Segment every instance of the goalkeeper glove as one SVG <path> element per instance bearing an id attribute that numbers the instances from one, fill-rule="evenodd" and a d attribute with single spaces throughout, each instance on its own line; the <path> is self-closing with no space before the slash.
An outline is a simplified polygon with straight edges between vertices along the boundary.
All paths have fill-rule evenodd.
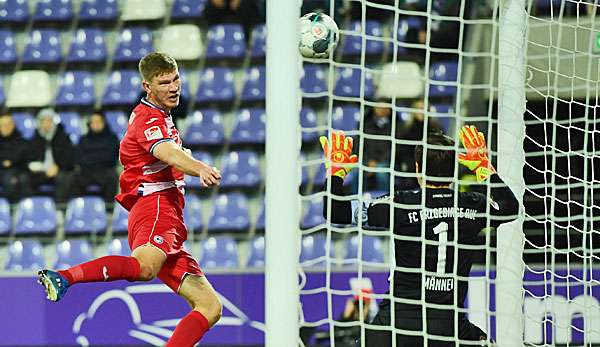
<path id="1" fill-rule="evenodd" d="M 479 132 L 475 126 L 468 126 L 464 125 L 459 132 L 459 137 L 467 152 L 459 154 L 459 163 L 465 166 L 477 175 L 476 176 L 478 182 L 484 181 L 490 176 L 496 173 L 495 169 L 489 161 L 485 138 L 483 133 Z"/>
<path id="2" fill-rule="evenodd" d="M 350 172 L 352 168 L 349 164 L 357 163 L 358 159 L 358 155 L 352 155 L 353 143 L 353 139 L 350 137 L 345 137 L 344 131 L 334 131 L 331 135 L 331 145 L 326 136 L 320 136 L 320 142 L 323 149 L 326 161 L 325 164 L 327 171 L 327 176 L 337 176 L 343 179 Z"/>

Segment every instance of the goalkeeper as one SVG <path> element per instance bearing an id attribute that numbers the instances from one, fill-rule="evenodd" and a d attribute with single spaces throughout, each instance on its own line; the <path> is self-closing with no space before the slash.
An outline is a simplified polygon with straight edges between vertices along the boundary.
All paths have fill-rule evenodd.
<path id="1" fill-rule="evenodd" d="M 454 141 L 440 132 L 430 133 L 427 138 L 428 148 L 420 145 L 415 148 L 416 173 L 421 173 L 424 163 L 426 168 L 422 178 L 418 178 L 420 189 L 416 190 L 396 191 L 393 196 L 382 196 L 369 205 L 358 206 L 356 201 L 338 200 L 334 197 L 343 195 L 343 180 L 358 159 L 356 155 L 352 155 L 352 138 L 344 136 L 343 132 L 333 132 L 330 144 L 325 136 L 320 138 L 327 161 L 327 172 L 331 185 L 332 200 L 325 197 L 323 213 L 332 223 L 345 224 L 358 223 L 359 209 L 362 209 L 362 224 L 374 227 L 391 228 L 395 235 L 395 269 L 393 281 L 395 336 L 397 346 L 424 346 L 423 335 L 427 335 L 427 346 L 456 346 L 457 339 L 464 341 L 488 341 L 486 333 L 468 321 L 464 303 L 468 289 L 468 276 L 474 260 L 481 254 L 482 243 L 477 234 L 488 225 L 495 226 L 515 219 L 519 209 L 518 202 L 512 192 L 502 181 L 489 161 L 484 135 L 473 126 L 463 126 L 458 135 L 467 152 L 458 155 L 459 162 L 475 173 L 479 182 L 491 181 L 491 196 L 473 192 L 457 192 L 451 187 L 455 174 L 455 157 Z M 392 346 L 392 332 L 372 328 L 365 331 L 366 346 Z M 389 327 L 392 321 L 391 302 L 386 299 L 380 303 L 378 314 L 370 324 Z M 390 206 L 394 206 L 392 219 L 390 224 Z M 331 215 L 328 217 L 328 206 L 331 202 Z M 455 231 L 455 218 L 458 227 Z"/>

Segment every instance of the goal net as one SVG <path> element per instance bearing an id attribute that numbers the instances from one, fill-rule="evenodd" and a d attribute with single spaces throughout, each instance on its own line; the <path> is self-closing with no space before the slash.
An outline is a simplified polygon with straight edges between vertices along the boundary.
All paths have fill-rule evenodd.
<path id="1" fill-rule="evenodd" d="M 305 346 L 354 346 L 355 340 L 365 347 L 365 335 L 372 329 L 423 337 L 423 344 L 433 340 L 477 345 L 481 342 L 459 340 L 457 321 L 455 337 L 439 337 L 426 328 L 408 331 L 396 327 L 397 317 L 391 309 L 391 323 L 386 326 L 370 324 L 383 301 L 404 302 L 393 295 L 395 271 L 400 270 L 395 262 L 395 242 L 406 237 L 393 234 L 394 227 L 378 228 L 367 225 L 365 208 L 378 197 L 399 190 L 419 189 L 418 178 L 426 178 L 415 172 L 414 147 L 423 144 L 427 133 L 438 128 L 458 143 L 451 149 L 462 150 L 456 133 L 463 124 L 475 125 L 486 135 L 492 163 L 523 205 L 519 219 L 496 230 L 489 224 L 480 232 L 474 245 L 465 246 L 452 239 L 425 241 L 422 247 L 436 249 L 437 259 L 449 264 L 442 280 L 429 283 L 424 280 L 419 289 L 442 290 L 451 282 L 468 281 L 469 292 L 463 307 L 455 293 L 452 308 L 487 334 L 487 344 L 497 340 L 499 346 L 591 345 L 600 343 L 600 266 L 597 262 L 600 232 L 596 224 L 600 197 L 593 189 L 598 180 L 600 140 L 596 126 L 596 108 L 598 95 L 600 36 L 595 20 L 599 4 L 593 1 L 509 0 L 404 0 L 304 1 L 301 13 L 320 10 L 336 19 L 342 36 L 333 56 L 326 60 L 304 60 L 301 82 L 302 178 L 300 189 L 302 202 L 300 271 L 300 336 Z M 318 136 L 329 136 L 334 129 L 353 137 L 359 162 L 344 181 L 344 197 L 333 196 L 326 174 Z M 333 224 L 331 207 L 323 217 L 323 197 L 352 202 L 354 224 Z M 490 193 L 491 183 L 478 184 L 470 173 L 456 164 L 453 192 L 475 191 Z M 458 254 L 466 248 L 476 254 L 469 277 L 461 278 L 456 274 Z M 420 267 L 424 279 L 433 274 Z M 419 255 L 424 265 L 426 251 Z"/>

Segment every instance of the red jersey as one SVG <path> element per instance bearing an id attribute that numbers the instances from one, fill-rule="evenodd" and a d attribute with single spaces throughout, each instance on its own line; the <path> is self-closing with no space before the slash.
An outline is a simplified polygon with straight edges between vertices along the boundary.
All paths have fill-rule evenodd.
<path id="1" fill-rule="evenodd" d="M 130 115 L 128 128 L 120 144 L 119 158 L 125 169 L 120 176 L 120 193 L 115 198 L 126 210 L 130 210 L 137 201 L 139 197 L 165 190 L 175 188 L 183 195 L 184 174 L 180 171 L 153 156 L 152 152 L 158 144 L 167 141 L 174 141 L 178 146 L 182 145 L 179 133 L 174 124 L 171 115 L 161 108 L 152 104 L 143 98 Z"/>

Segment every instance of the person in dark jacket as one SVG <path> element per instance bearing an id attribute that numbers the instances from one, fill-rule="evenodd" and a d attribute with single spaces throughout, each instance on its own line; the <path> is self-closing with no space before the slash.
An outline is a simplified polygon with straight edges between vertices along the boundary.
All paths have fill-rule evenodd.
<path id="1" fill-rule="evenodd" d="M 2 188 L 1 194 L 5 197 L 12 203 L 16 202 L 21 198 L 31 194 L 29 183 L 25 174 L 27 161 L 28 142 L 24 139 L 16 128 L 15 123 L 10 114 L 0 115 L 0 168 L 0 184 Z"/>
<path id="2" fill-rule="evenodd" d="M 49 108 L 40 110 L 37 116 L 37 130 L 31 142 L 29 153 L 30 162 L 28 166 L 32 186 L 38 193 L 43 194 L 42 186 L 49 184 L 55 184 L 55 199 L 57 203 L 65 203 L 70 195 L 70 187 L 74 166 L 73 157 L 74 147 L 69 137 L 60 123 L 58 115 L 55 111 Z"/>
<path id="3" fill-rule="evenodd" d="M 363 164 L 371 168 L 382 167 L 390 167 L 390 161 L 391 147 L 393 142 L 392 133 L 392 109 L 390 105 L 382 105 L 378 104 L 371 108 L 366 115 L 364 123 L 364 133 L 370 135 L 375 135 L 388 136 L 389 139 L 384 140 L 365 138 L 363 156 L 364 157 Z M 389 174 L 370 172 L 366 171 L 364 174 L 364 185 L 366 190 L 389 190 Z M 378 101 L 384 103 L 390 103 L 390 100 L 381 97 Z M 400 125 L 396 123 L 396 128 Z"/>
<path id="4" fill-rule="evenodd" d="M 86 135 L 82 137 L 75 151 L 75 162 L 77 167 L 74 179 L 74 184 L 75 194 L 84 195 L 87 187 L 94 184 L 100 186 L 100 191 L 106 202 L 112 202 L 116 193 L 118 179 L 116 169 L 119 153 L 119 139 L 107 128 L 105 117 L 103 113 L 99 111 L 92 114 L 89 119 L 88 125 L 89 131 Z"/>

